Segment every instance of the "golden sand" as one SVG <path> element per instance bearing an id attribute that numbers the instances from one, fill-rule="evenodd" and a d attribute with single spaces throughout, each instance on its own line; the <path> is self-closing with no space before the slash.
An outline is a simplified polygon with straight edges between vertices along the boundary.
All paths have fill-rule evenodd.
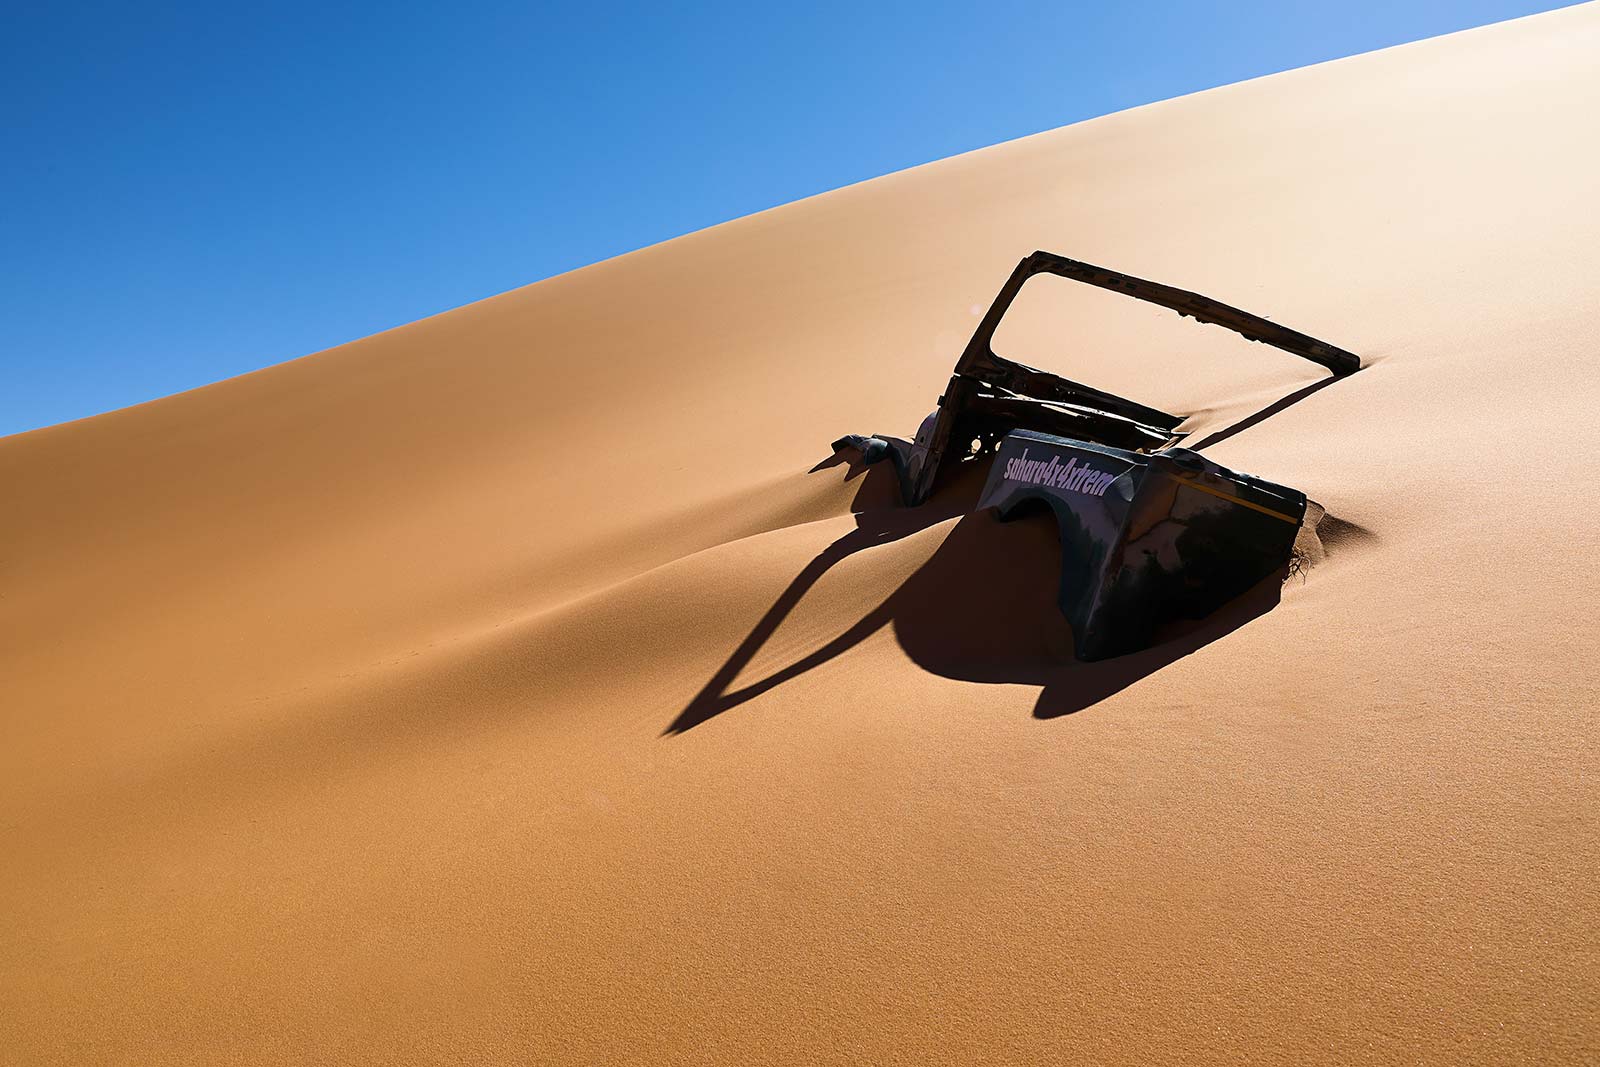
<path id="1" fill-rule="evenodd" d="M 605 1062 L 1579 1062 L 1600 1051 L 1600 785 L 1594 422 L 1600 417 L 1600 6 L 1589 5 L 1176 99 L 924 166 L 723 225 L 307 358 L 153 403 L 0 441 L 0 914 L 0 1060 L 10 1063 Z M 1367 368 L 1206 449 L 1212 459 L 1305 490 L 1341 521 L 1324 557 L 1244 626 L 1107 673 L 1060 664 L 1049 527 L 940 521 L 841 555 L 872 480 L 821 462 L 840 433 L 913 431 L 1007 271 L 1037 247 L 1206 293 L 1361 353 Z M 1319 368 L 1163 314 L 1133 319 L 1087 296 L 1050 369 L 1186 414 L 1197 441 L 1317 381 Z"/>

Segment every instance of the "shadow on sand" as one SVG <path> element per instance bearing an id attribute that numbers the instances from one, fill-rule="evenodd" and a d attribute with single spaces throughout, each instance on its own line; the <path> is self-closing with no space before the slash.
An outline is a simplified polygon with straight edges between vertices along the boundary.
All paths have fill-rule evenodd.
<path id="1" fill-rule="evenodd" d="M 973 461 L 921 508 L 899 508 L 891 465 L 853 466 L 848 477 L 862 482 L 852 506 L 857 528 L 831 544 L 800 572 L 711 679 L 664 731 L 668 735 L 685 732 L 837 657 L 888 625 L 908 656 L 924 669 L 945 677 L 976 682 L 1036 685 L 1042 687 L 1033 714 L 1043 720 L 1086 709 L 1271 610 L 1278 603 L 1283 575 L 1273 576 L 1202 621 L 1169 626 L 1155 646 L 1130 655 L 1088 664 L 1071 659 L 1071 633 L 1056 604 L 1062 567 L 1053 518 L 1041 515 L 1001 524 L 992 512 L 973 512 L 988 466 Z M 898 540 L 959 515 L 963 516 L 934 554 L 885 601 L 823 647 L 760 679 L 733 689 L 736 679 L 806 594 L 829 569 L 858 551 Z M 846 462 L 838 455 L 812 469 L 820 470 Z"/>

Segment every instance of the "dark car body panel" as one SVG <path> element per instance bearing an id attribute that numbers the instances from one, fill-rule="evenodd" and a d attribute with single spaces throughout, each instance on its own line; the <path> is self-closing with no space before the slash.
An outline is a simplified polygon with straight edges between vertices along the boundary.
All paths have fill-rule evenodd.
<path id="1" fill-rule="evenodd" d="M 1042 506 L 1055 517 L 1062 553 L 1059 605 L 1073 631 L 1077 658 L 1094 661 L 1150 645 L 1161 625 L 1182 618 L 1201 618 L 1285 566 L 1306 510 L 1306 497 L 1300 492 L 1227 469 L 1187 449 L 1171 448 L 1148 455 L 1024 430 L 1007 434 L 992 465 L 978 508 L 994 508 L 1005 521 Z"/>

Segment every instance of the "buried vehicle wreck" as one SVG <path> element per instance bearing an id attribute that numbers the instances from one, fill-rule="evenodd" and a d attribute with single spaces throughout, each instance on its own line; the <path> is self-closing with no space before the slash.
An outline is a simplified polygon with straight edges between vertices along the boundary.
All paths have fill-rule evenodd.
<path id="1" fill-rule="evenodd" d="M 994 508 L 1003 521 L 1043 508 L 1056 518 L 1062 554 L 1060 609 L 1072 629 L 1076 658 L 1093 661 L 1148 647 L 1162 623 L 1181 618 L 1200 618 L 1287 566 L 1308 504 L 1303 492 L 1225 468 L 1181 445 L 1180 417 L 1001 357 L 992 350 L 995 331 L 1027 279 L 1045 272 L 1127 295 L 1227 329 L 1324 366 L 1337 378 L 1361 369 L 1357 355 L 1204 296 L 1040 251 L 1022 260 L 976 328 L 934 409 L 910 442 L 885 435 L 842 437 L 832 447 L 857 449 L 864 463 L 892 462 L 904 505 L 919 506 L 933 493 L 943 469 L 954 463 L 994 457 L 978 508 Z"/>

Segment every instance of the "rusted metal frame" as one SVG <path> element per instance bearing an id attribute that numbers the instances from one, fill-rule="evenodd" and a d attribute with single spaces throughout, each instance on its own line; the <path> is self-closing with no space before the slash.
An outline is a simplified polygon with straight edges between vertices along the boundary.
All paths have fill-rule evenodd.
<path id="1" fill-rule="evenodd" d="M 1036 274 L 1049 273 L 1124 294 L 1233 331 L 1249 340 L 1264 343 L 1323 366 L 1339 377 L 1360 369 L 1360 359 L 1355 354 L 1245 311 L 1192 292 L 1038 250 L 1021 261 L 976 330 L 955 370 L 959 374 L 978 374 L 988 361 L 1009 364 L 991 350 L 994 332 L 1024 283 Z M 1025 372 L 1025 377 L 1055 377 L 1033 369 L 1011 363 Z M 1071 389 L 1099 393 L 1084 386 L 1068 382 Z"/>
<path id="2" fill-rule="evenodd" d="M 939 402 L 939 411 L 926 446 L 926 459 L 904 485 L 907 503 L 918 504 L 930 494 L 946 452 L 955 436 L 1008 414 L 1018 416 L 1015 426 L 1041 428 L 1063 421 L 1064 414 L 1030 402 L 1049 402 L 1083 409 L 1083 418 L 1103 432 L 1087 437 L 1116 440 L 1125 448 L 1160 447 L 1164 437 L 1170 441 L 1183 418 L 999 356 L 992 350 L 993 335 L 1024 284 L 1036 274 L 1049 273 L 1127 295 L 1227 329 L 1326 367 L 1338 378 L 1360 369 L 1359 356 L 1202 295 L 1039 250 L 1019 263 L 981 320 L 964 350 Z"/>

